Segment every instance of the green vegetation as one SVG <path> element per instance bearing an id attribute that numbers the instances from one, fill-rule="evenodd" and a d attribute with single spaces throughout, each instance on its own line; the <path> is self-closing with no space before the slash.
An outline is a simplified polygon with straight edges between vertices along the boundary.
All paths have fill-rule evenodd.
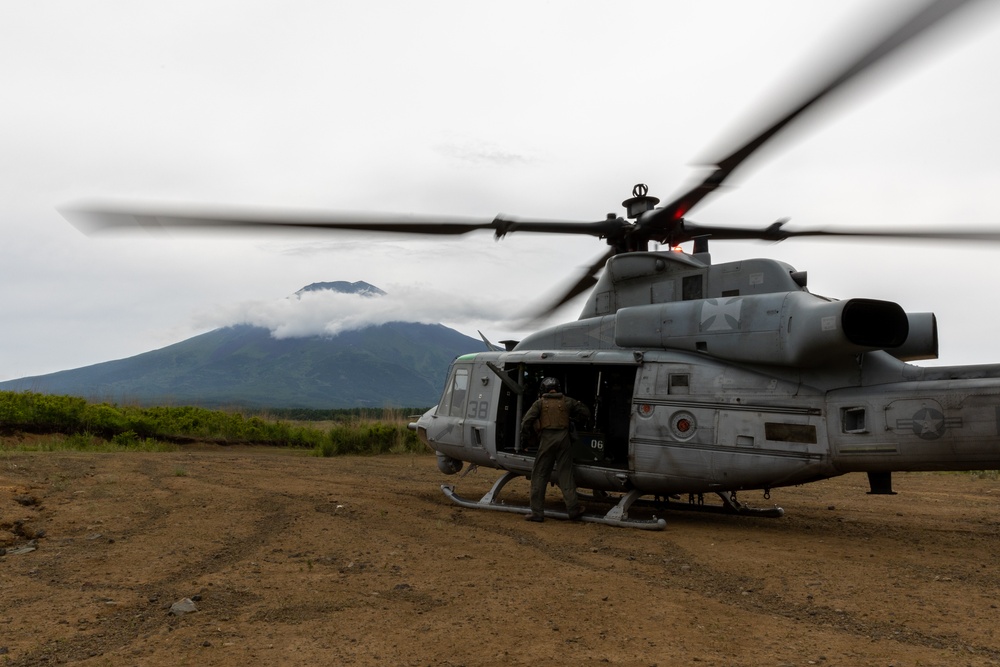
<path id="1" fill-rule="evenodd" d="M 404 422 L 367 421 L 360 418 L 354 421 L 330 427 L 328 440 L 320 446 L 319 453 L 323 456 L 331 456 L 341 454 L 371 454 L 417 452 L 424 451 L 424 447 L 418 441 L 414 432 L 408 430 Z"/>
<path id="2" fill-rule="evenodd" d="M 429 407 L 413 407 L 387 408 L 380 410 L 363 407 L 353 407 L 351 408 L 319 409 L 297 408 L 272 408 L 268 410 L 268 414 L 276 419 L 313 422 L 322 421 L 335 421 L 368 420 L 384 418 L 391 419 L 402 418 L 407 415 L 416 416 L 428 411 Z"/>
<path id="3" fill-rule="evenodd" d="M 160 452 L 165 451 L 176 451 L 177 445 L 150 438 L 140 440 L 136 439 L 123 440 L 119 439 L 105 440 L 89 434 L 80 433 L 71 435 L 53 434 L 26 442 L 20 441 L 8 441 L 0 435 L 0 453 L 7 451 L 36 451 L 47 452 L 70 451 L 82 451 L 104 453 L 128 451 Z"/>
<path id="4" fill-rule="evenodd" d="M 190 407 L 143 407 L 89 402 L 81 398 L 26 392 L 0 392 L 0 446 L 10 450 L 11 444 L 2 438 L 18 432 L 51 436 L 16 447 L 21 449 L 108 451 L 157 451 L 192 442 L 207 442 L 219 444 L 250 444 L 307 449 L 316 455 L 400 453 L 426 451 L 413 432 L 407 429 L 408 413 L 400 410 L 365 410 L 323 411 L 324 422 L 294 422 L 277 420 L 268 415 Z"/>

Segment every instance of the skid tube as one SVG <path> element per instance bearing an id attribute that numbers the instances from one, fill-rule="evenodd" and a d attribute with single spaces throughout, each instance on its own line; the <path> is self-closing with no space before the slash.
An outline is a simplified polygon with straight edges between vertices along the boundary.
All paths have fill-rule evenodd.
<path id="1" fill-rule="evenodd" d="M 635 502 L 635 506 L 646 507 L 664 511 L 678 511 L 771 518 L 781 518 L 784 514 L 784 509 L 778 506 L 759 508 L 752 507 L 743 502 L 736 499 L 732 493 L 728 495 L 722 492 L 714 492 L 722 501 L 722 505 L 710 505 L 705 503 L 702 494 L 690 494 L 687 502 L 680 500 L 679 496 L 672 496 L 664 498 L 658 497 L 651 499 L 644 498 Z M 588 496 L 581 494 L 581 498 L 594 502 L 612 503 L 617 499 L 613 496 L 605 493 Z"/>
<path id="2" fill-rule="evenodd" d="M 665 519 L 654 517 L 650 519 L 636 519 L 628 517 L 628 510 L 641 495 L 636 491 L 632 491 L 620 498 L 618 503 L 605 514 L 585 513 L 576 520 L 585 522 L 649 530 L 663 530 L 666 525 Z M 531 511 L 530 507 L 519 505 L 509 505 L 498 499 L 500 492 L 509 482 L 522 475 L 507 471 L 479 501 L 471 500 L 458 495 L 453 485 L 443 484 L 441 488 L 445 495 L 459 506 L 472 509 L 483 509 L 528 515 Z M 564 511 L 545 509 L 544 516 L 548 518 L 569 520 L 568 514 Z"/>

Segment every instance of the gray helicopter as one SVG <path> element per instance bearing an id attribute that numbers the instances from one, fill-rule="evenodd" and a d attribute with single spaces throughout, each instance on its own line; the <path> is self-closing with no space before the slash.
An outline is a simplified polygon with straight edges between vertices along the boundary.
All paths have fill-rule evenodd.
<path id="1" fill-rule="evenodd" d="M 64 209 L 63 214 L 84 231 L 125 227 L 215 228 L 258 227 L 313 228 L 461 236 L 485 228 L 498 238 L 516 232 L 590 235 L 607 243 L 608 249 L 542 311 L 549 311 L 591 290 L 579 319 L 454 360 L 440 402 L 410 426 L 437 454 L 439 470 L 453 476 L 468 464 L 506 471 L 481 499 L 464 499 L 447 483 L 441 489 L 461 506 L 522 513 L 529 508 L 502 500 L 503 489 L 514 479 L 530 475 L 535 454 L 531 436 L 520 431 L 521 419 L 544 377 L 557 377 L 566 393 L 590 406 L 591 421 L 576 425 L 575 468 L 577 483 L 608 509 L 586 513 L 582 520 L 656 530 L 666 525 L 645 506 L 781 517 L 781 507 L 752 508 L 736 498 L 738 492 L 761 489 L 766 500 L 774 488 L 811 482 L 851 472 L 866 472 L 872 494 L 891 494 L 893 471 L 1000 469 L 1000 365 L 922 368 L 907 362 L 937 358 L 938 336 L 933 313 L 907 313 L 895 302 L 858 298 L 839 301 L 810 293 L 806 274 L 782 262 L 762 258 L 712 264 L 709 241 L 853 236 L 999 242 L 1000 233 L 966 231 L 920 232 L 895 229 L 853 231 L 788 229 L 782 221 L 761 229 L 698 225 L 685 217 L 766 142 L 846 83 L 971 3 L 964 0 L 937 0 L 924 5 L 802 96 L 774 121 L 714 163 L 710 172 L 664 205 L 639 184 L 623 203 L 627 215 L 582 222 L 535 220 L 500 216 L 490 219 L 344 214 L 266 216 L 249 212 L 204 213 L 160 207 L 88 205 Z M 568 518 L 564 512 L 546 509 L 546 517 Z M 684 243 L 694 244 L 690 254 L 676 251 Z M 705 504 L 714 493 L 721 503 Z"/>

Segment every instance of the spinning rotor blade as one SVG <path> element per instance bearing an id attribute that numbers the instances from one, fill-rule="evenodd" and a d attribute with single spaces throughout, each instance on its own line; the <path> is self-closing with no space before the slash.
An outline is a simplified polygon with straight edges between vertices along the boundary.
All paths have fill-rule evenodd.
<path id="1" fill-rule="evenodd" d="M 512 232 L 583 234 L 605 239 L 610 247 L 534 313 L 536 320 L 591 288 L 608 260 L 620 252 L 644 250 L 651 241 L 675 245 L 701 237 L 717 239 L 752 239 L 778 241 L 794 237 L 853 237 L 1000 242 L 1000 233 L 973 231 L 868 230 L 854 231 L 817 230 L 785 230 L 781 221 L 762 229 L 705 226 L 683 219 L 694 207 L 715 192 L 749 157 L 799 117 L 851 81 L 975 0 L 923 0 L 920 8 L 826 75 L 814 75 L 817 85 L 803 88 L 756 134 L 748 133 L 733 151 L 708 164 L 711 172 L 664 206 L 643 212 L 634 223 L 612 216 L 596 221 L 529 220 L 499 215 L 494 218 L 336 212 L 272 211 L 207 208 L 201 210 L 151 205 L 81 205 L 59 209 L 66 219 L 86 233 L 129 229 L 220 230 L 346 230 L 440 236 L 461 235 L 480 230 L 491 230 L 497 240 Z M 633 198 L 647 198 L 644 185 L 640 194 L 633 190 Z M 639 209 L 628 208 L 630 218 Z M 655 198 L 648 198 L 649 206 L 656 202 Z"/>
<path id="2" fill-rule="evenodd" d="M 366 231 L 426 235 L 460 235 L 479 230 L 492 230 L 497 241 L 512 232 L 587 234 L 602 238 L 620 235 L 634 226 L 621 218 L 609 217 L 599 221 L 589 222 L 526 220 L 499 215 L 493 219 L 392 214 L 315 212 L 296 212 L 283 211 L 272 214 L 256 210 L 217 209 L 213 211 L 164 206 L 158 207 L 90 204 L 62 207 L 58 210 L 69 222 L 86 234 L 102 232 L 145 230 L 305 230 L 316 229 Z M 592 264 L 567 290 L 535 307 L 521 318 L 537 321 L 596 284 L 598 274 L 616 250 L 612 247 Z"/>
<path id="3" fill-rule="evenodd" d="M 788 221 L 782 220 L 762 229 L 754 229 L 700 226 L 689 221 L 684 221 L 683 230 L 686 240 L 706 236 L 711 239 L 734 240 L 761 240 L 778 242 L 790 238 L 807 237 L 876 238 L 955 242 L 982 242 L 993 243 L 1000 242 L 1000 231 L 976 230 L 954 230 L 950 231 L 882 229 L 842 230 L 786 230 L 783 225 Z"/>
<path id="4" fill-rule="evenodd" d="M 529 314 L 522 316 L 527 319 L 521 325 L 526 327 L 536 324 L 547 315 L 592 287 L 597 283 L 597 276 L 609 260 L 617 251 L 613 248 L 609 248 L 609 250 L 593 261 L 569 287 L 561 291 L 556 291 L 544 301 L 534 304 Z"/>
<path id="5" fill-rule="evenodd" d="M 863 72 L 973 0 L 933 0 L 857 56 L 784 114 L 733 152 L 710 164 L 715 169 L 704 179 L 666 205 L 646 213 L 639 219 L 636 232 L 648 239 L 671 244 L 682 242 L 674 238 L 674 233 L 678 228 L 684 215 L 719 187 L 753 153 L 790 123 L 827 96 Z"/>
<path id="6" fill-rule="evenodd" d="M 58 210 L 68 221 L 85 233 L 140 229 L 155 230 L 262 230 L 331 229 L 431 235 L 460 235 L 479 230 L 493 230 L 497 239 L 515 231 L 550 233 L 586 234 L 602 237 L 629 224 L 620 219 L 609 219 L 593 222 L 523 220 L 499 215 L 493 219 L 450 216 L 430 216 L 337 212 L 269 212 L 228 209 L 201 210 L 173 207 L 106 205 L 64 206 Z"/>

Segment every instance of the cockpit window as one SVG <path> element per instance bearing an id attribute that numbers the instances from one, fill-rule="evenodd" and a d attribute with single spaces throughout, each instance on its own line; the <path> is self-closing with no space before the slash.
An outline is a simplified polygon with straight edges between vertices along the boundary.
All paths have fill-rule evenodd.
<path id="1" fill-rule="evenodd" d="M 448 383 L 446 390 L 437 411 L 438 415 L 459 416 L 464 416 L 469 382 L 469 369 L 465 367 L 457 367 L 453 371 Z"/>

